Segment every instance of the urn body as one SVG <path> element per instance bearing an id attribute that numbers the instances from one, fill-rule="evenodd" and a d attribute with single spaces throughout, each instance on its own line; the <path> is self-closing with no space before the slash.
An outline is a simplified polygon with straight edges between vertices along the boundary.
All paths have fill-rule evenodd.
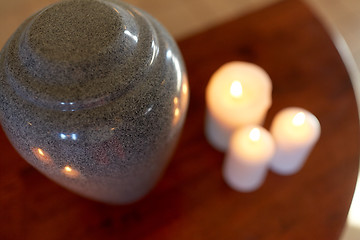
<path id="1" fill-rule="evenodd" d="M 132 202 L 142 197 L 154 186 L 166 167 L 182 127 L 188 106 L 189 92 L 186 72 L 181 55 L 174 41 L 164 28 L 153 18 L 141 10 L 120 1 L 106 0 L 72 0 L 57 3 L 38 12 L 25 21 L 10 38 L 0 53 L 0 118 L 2 126 L 12 144 L 26 161 L 48 177 L 66 188 L 86 197 L 109 203 L 120 204 Z"/>

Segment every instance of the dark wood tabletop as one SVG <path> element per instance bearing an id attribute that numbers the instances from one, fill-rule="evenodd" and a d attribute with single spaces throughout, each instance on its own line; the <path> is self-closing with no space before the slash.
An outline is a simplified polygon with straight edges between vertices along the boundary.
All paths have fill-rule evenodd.
<path id="1" fill-rule="evenodd" d="M 66 190 L 49 180 L 23 160 L 11 146 L 4 133 L 0 131 L 0 239 L 173 239 L 249 239 L 338 239 L 343 228 L 351 201 L 357 176 L 359 156 L 359 127 L 357 107 L 349 75 L 337 50 L 323 26 L 312 12 L 299 0 L 288 0 L 226 23 L 179 42 L 188 70 L 191 95 L 188 115 L 178 147 L 164 176 L 150 194 L 138 202 L 125 206 L 111 206 L 85 199 Z M 204 133 L 205 98 L 204 91 L 211 74 L 224 63 L 235 60 L 248 61 L 258 64 L 268 72 L 273 82 L 273 104 L 267 116 L 265 127 L 269 126 L 274 115 L 284 107 L 296 106 L 306 108 L 318 117 L 322 127 L 322 135 L 302 170 L 293 176 L 280 176 L 270 172 L 263 186 L 257 191 L 250 193 L 239 193 L 229 188 L 222 179 L 221 171 L 224 154 L 215 150 L 207 143 Z"/>

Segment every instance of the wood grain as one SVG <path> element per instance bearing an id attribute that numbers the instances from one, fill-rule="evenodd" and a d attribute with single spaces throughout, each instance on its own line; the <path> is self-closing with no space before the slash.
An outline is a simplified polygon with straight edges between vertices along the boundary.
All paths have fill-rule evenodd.
<path id="1" fill-rule="evenodd" d="M 182 136 L 169 168 L 155 189 L 141 201 L 127 206 L 110 206 L 88 200 L 69 192 L 47 179 L 28 164 L 17 154 L 1 130 L 0 140 L 0 239 L 199 239 L 338 239 L 343 227 L 354 189 L 358 169 L 359 151 L 359 126 L 357 108 L 349 76 L 339 54 L 321 23 L 303 3 L 297 0 L 288 0 L 251 14 L 220 25 L 214 28 L 179 42 L 188 70 L 191 93 L 190 107 Z M 304 168 L 297 174 L 286 177 L 277 175 L 270 172 L 264 185 L 256 192 L 244 194 L 233 191 L 224 182 L 221 175 L 221 168 L 224 155 L 210 147 L 203 134 L 205 108 L 204 91 L 211 74 L 224 63 L 233 60 L 250 61 L 263 67 L 273 79 L 273 105 L 266 120 L 265 127 L 269 126 L 274 115 L 283 107 L 296 106 L 306 108 L 318 117 L 322 126 L 322 135 Z"/>

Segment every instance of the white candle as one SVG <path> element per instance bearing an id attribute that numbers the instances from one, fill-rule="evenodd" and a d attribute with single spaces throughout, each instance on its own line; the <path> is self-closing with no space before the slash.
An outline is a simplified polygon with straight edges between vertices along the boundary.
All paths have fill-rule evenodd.
<path id="1" fill-rule="evenodd" d="M 275 151 L 275 144 L 269 132 L 260 126 L 248 126 L 234 132 L 231 138 L 228 150 L 225 159 L 223 167 L 223 175 L 224 179 L 229 186 L 238 191 L 247 192 L 253 191 L 260 187 L 266 177 L 268 166 Z"/>
<path id="2" fill-rule="evenodd" d="M 212 146 L 221 151 L 226 151 L 230 137 L 233 131 L 238 128 L 250 124 L 261 125 L 271 104 L 271 96 L 272 86 L 271 81 L 268 75 L 263 69 L 256 65 L 244 62 L 230 62 L 219 68 L 212 76 L 206 89 L 206 95 L 207 111 L 205 132 L 208 140 Z"/>
<path id="3" fill-rule="evenodd" d="M 317 118 L 311 113 L 304 109 L 295 107 L 287 108 L 279 112 L 275 117 L 271 126 L 270 131 L 272 134 L 277 147 L 276 153 L 270 165 L 271 170 L 282 175 L 288 175 L 293 174 L 300 170 L 313 147 L 318 140 L 320 135 L 320 124 Z"/>

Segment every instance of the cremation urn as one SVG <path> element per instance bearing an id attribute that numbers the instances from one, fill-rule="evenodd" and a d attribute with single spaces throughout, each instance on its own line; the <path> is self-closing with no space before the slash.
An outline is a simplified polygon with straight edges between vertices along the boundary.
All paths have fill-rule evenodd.
<path id="1" fill-rule="evenodd" d="M 0 118 L 2 126 L 12 144 L 26 161 L 48 177 L 66 188 L 86 197 L 107 203 L 122 204 L 136 201 L 150 191 L 166 168 L 183 124 L 187 109 L 189 92 L 185 69 L 181 55 L 174 41 L 169 34 L 156 20 L 140 9 L 116 0 L 73 0 L 59 2 L 40 11 L 26 20 L 10 38 L 0 53 Z"/>

